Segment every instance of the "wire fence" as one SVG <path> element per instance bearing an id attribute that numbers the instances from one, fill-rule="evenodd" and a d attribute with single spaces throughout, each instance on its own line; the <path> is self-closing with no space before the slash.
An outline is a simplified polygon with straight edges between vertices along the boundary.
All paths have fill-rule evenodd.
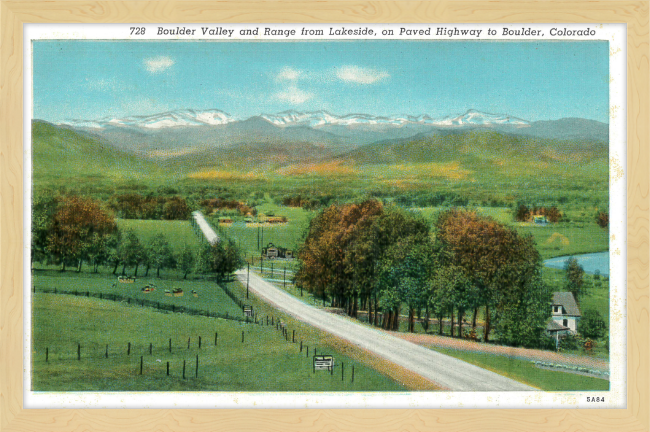
<path id="1" fill-rule="evenodd" d="M 241 317 L 232 315 L 227 312 L 223 313 L 202 309 L 191 308 L 186 306 L 181 306 L 164 302 L 133 298 L 119 294 L 72 290 L 62 290 L 55 288 L 34 288 L 34 292 L 50 294 L 55 294 L 70 295 L 82 297 L 91 297 L 105 300 L 125 303 L 137 306 L 152 308 L 158 310 L 168 312 L 222 319 L 248 323 L 254 323 L 255 320 L 251 317 L 246 316 Z M 235 297 L 227 288 L 222 287 L 227 294 L 237 303 L 239 307 L 243 307 L 243 302 Z"/>

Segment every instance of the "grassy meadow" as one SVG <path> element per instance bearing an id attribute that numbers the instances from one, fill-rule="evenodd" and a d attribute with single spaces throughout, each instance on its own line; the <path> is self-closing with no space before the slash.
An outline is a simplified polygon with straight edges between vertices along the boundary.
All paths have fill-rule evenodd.
<path id="1" fill-rule="evenodd" d="M 326 371 L 312 372 L 311 356 L 306 355 L 306 348 L 300 353 L 299 343 L 288 342 L 275 327 L 169 313 L 102 300 L 54 294 L 36 294 L 33 298 L 32 390 L 37 391 L 340 391 L 405 391 L 404 386 L 321 342 L 319 352 L 334 355 L 337 363 L 333 375 Z M 345 363 L 345 375 L 342 381 L 340 363 Z M 81 359 L 77 361 L 77 348 L 81 345 Z M 355 370 L 354 383 L 350 379 L 353 365 Z M 197 378 L 196 355 L 200 358 Z M 142 376 L 139 369 L 141 356 L 143 360 Z M 183 376 L 183 361 L 186 365 L 185 380 Z M 167 361 L 170 365 L 169 377 L 166 369 Z M 173 349 L 169 352 L 169 339 Z M 203 343 L 198 347 L 198 337 Z M 132 349 L 128 355 L 128 343 Z M 108 344 L 108 359 L 105 351 Z"/>
<path id="2" fill-rule="evenodd" d="M 141 241 L 141 242 L 146 243 L 150 241 L 158 234 L 162 233 L 168 242 L 173 252 L 177 253 L 185 247 L 196 248 L 200 245 L 200 240 L 191 227 L 189 221 L 167 220 L 149 220 L 117 219 L 117 224 L 119 229 L 124 231 L 133 230 Z"/>

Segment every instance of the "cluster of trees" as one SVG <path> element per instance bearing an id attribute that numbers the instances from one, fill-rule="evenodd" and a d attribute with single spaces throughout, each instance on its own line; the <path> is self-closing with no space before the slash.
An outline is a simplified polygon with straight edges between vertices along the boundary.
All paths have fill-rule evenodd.
<path id="1" fill-rule="evenodd" d="M 329 206 L 311 221 L 305 242 L 299 251 L 300 267 L 296 274 L 296 283 L 323 299 L 330 298 L 333 305 L 344 308 L 350 316 L 356 317 L 359 307 L 368 310 L 370 322 L 388 329 L 397 329 L 401 310 L 408 310 L 408 329 L 414 332 L 415 316 L 424 317 L 422 323 L 426 328 L 430 318 L 437 318 L 441 332 L 443 320 L 449 316 L 453 336 L 455 321 L 461 324 L 467 311 L 473 313 L 473 328 L 480 309 L 485 315 L 484 338 L 487 342 L 493 329 L 498 335 L 500 342 L 514 345 L 539 346 L 548 316 L 549 293 L 540 279 L 541 260 L 531 236 L 521 237 L 517 232 L 472 211 L 452 209 L 440 215 L 432 231 L 429 223 L 418 215 L 372 200 L 359 203 Z M 381 324 L 378 318 L 379 310 L 383 317 Z"/>
<path id="2" fill-rule="evenodd" d="M 410 207 L 431 207 L 447 205 L 448 206 L 465 206 L 469 204 L 469 199 L 454 192 L 414 192 L 409 194 L 401 194 L 395 198 L 395 202 L 401 206 Z"/>
<path id="3" fill-rule="evenodd" d="M 283 206 L 292 207 L 300 207 L 306 210 L 314 210 L 323 206 L 328 205 L 332 201 L 333 197 L 328 195 L 305 196 L 300 194 L 292 195 L 281 197 L 279 201 Z"/>
<path id="4" fill-rule="evenodd" d="M 125 219 L 184 220 L 189 217 L 191 210 L 185 199 L 179 196 L 173 196 L 169 197 L 150 195 L 142 195 L 134 193 L 116 195 L 109 200 L 109 207 L 121 218 Z"/>
<path id="5" fill-rule="evenodd" d="M 234 199 L 212 198 L 214 199 L 206 199 L 201 201 L 200 204 L 206 214 L 209 214 L 216 210 L 234 210 L 238 211 L 240 215 L 245 215 L 249 213 L 255 216 L 257 213 L 257 209 L 253 207 L 249 206 L 242 202 Z"/>
<path id="6" fill-rule="evenodd" d="M 555 206 L 548 207 L 542 206 L 541 207 L 535 206 L 530 207 L 522 203 L 517 203 L 515 207 L 514 217 L 515 221 L 525 222 L 526 221 L 530 221 L 533 216 L 545 216 L 549 222 L 556 223 L 562 220 L 563 216 L 559 209 Z"/>
<path id="7" fill-rule="evenodd" d="M 215 245 L 205 245 L 197 251 L 186 246 L 175 254 L 163 233 L 159 233 L 149 240 L 144 242 L 133 230 L 122 231 L 118 229 L 113 216 L 97 202 L 91 199 L 77 196 L 66 197 L 38 197 L 34 199 L 32 233 L 32 260 L 61 266 L 63 272 L 67 266 L 75 265 L 80 272 L 84 261 L 92 266 L 94 272 L 98 272 L 99 266 L 111 267 L 113 274 L 117 274 L 120 266 L 123 275 L 130 269 L 137 276 L 139 268 L 145 268 L 144 276 L 148 276 L 151 269 L 155 269 L 159 278 L 162 269 L 176 269 L 182 272 L 185 278 L 191 272 L 215 274 L 221 280 L 244 264 L 237 246 L 233 241 L 226 239 Z"/>

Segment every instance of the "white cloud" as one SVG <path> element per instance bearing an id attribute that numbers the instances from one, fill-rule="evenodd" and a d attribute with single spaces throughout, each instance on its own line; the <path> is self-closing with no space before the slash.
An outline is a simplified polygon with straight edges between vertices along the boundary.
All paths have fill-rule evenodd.
<path id="1" fill-rule="evenodd" d="M 275 96 L 276 98 L 285 102 L 288 102 L 294 105 L 299 105 L 313 98 L 313 93 L 307 92 L 297 88 L 298 87 L 291 85 L 286 90 L 276 93 Z"/>
<path id="2" fill-rule="evenodd" d="M 145 68 L 151 73 L 157 73 L 162 72 L 166 70 L 175 64 L 174 60 L 167 56 L 159 56 L 153 58 L 145 59 L 144 62 Z"/>
<path id="3" fill-rule="evenodd" d="M 390 77 L 388 73 L 384 71 L 356 66 L 344 66 L 336 69 L 336 75 L 341 81 L 363 84 L 372 84 L 381 81 Z"/>
<path id="4" fill-rule="evenodd" d="M 276 77 L 277 80 L 282 81 L 295 81 L 300 78 L 300 77 L 303 73 L 302 71 L 294 69 L 290 67 L 284 67 Z"/>

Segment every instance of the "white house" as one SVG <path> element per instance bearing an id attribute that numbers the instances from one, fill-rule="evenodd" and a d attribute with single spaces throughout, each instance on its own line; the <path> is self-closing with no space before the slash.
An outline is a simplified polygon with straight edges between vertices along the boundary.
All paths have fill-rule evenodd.
<path id="1" fill-rule="evenodd" d="M 571 292 L 554 292 L 551 307 L 551 318 L 547 326 L 547 332 L 557 340 L 564 336 L 571 334 L 576 334 L 581 314 L 574 297 Z"/>

